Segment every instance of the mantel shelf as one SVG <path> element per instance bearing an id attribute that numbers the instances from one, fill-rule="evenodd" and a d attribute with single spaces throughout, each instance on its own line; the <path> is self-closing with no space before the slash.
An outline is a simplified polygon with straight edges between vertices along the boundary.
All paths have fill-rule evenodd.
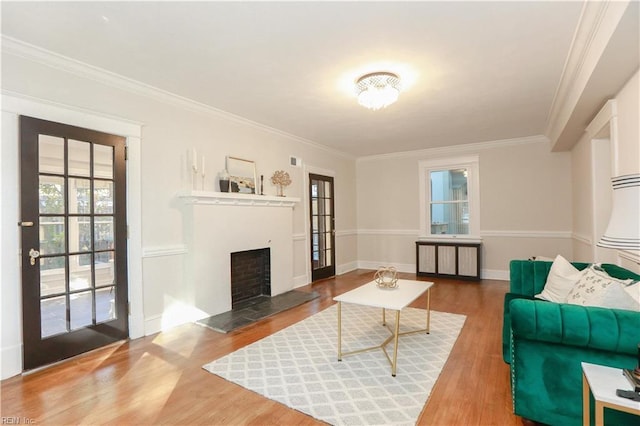
<path id="1" fill-rule="evenodd" d="M 191 190 L 179 191 L 177 196 L 189 204 L 216 205 L 258 206 L 283 207 L 293 207 L 300 202 L 300 198 L 249 194 L 216 192 Z"/>

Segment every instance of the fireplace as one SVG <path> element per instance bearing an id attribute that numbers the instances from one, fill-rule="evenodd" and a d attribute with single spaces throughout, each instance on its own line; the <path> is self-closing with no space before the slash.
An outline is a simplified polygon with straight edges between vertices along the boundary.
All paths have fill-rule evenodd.
<path id="1" fill-rule="evenodd" d="M 270 248 L 257 249 L 231 253 L 231 285 L 232 309 L 234 309 L 242 302 L 260 296 L 271 296 L 271 281 Z"/>

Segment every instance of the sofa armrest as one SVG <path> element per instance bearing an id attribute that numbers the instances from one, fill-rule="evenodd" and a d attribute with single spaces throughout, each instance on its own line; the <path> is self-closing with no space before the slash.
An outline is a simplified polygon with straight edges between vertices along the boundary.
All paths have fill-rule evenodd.
<path id="1" fill-rule="evenodd" d="M 520 299 L 514 299 L 509 302 L 509 308 L 511 319 L 511 330 L 514 339 L 534 340 L 612 352 L 633 355 L 637 353 L 637 346 L 640 339 L 640 313 L 632 311 L 565 304 L 551 303 L 543 301 Z"/>
<path id="2" fill-rule="evenodd" d="M 522 299 L 533 300 L 533 297 L 515 293 L 507 293 L 504 298 L 503 317 L 502 345 L 503 347 L 503 359 L 508 365 L 511 361 L 510 343 L 511 339 L 511 323 L 510 306 L 510 302 L 515 299 Z"/>

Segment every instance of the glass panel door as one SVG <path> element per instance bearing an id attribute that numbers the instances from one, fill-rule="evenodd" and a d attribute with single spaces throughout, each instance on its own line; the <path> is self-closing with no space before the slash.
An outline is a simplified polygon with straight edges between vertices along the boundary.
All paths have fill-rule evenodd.
<path id="1" fill-rule="evenodd" d="M 22 221 L 24 350 L 25 369 L 34 368 L 127 337 L 126 226 L 125 193 L 124 138 L 61 124 L 21 116 L 21 153 Z"/>
<path id="2" fill-rule="evenodd" d="M 325 176 L 310 174 L 309 177 L 310 218 L 312 281 L 330 277 L 335 275 L 335 256 L 334 197 L 333 178 Z"/>

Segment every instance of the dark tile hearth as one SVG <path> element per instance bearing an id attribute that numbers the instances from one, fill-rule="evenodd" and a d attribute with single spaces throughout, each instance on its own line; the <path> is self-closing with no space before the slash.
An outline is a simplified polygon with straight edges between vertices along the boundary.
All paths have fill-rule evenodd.
<path id="1" fill-rule="evenodd" d="M 319 297 L 319 294 L 315 292 L 305 292 L 292 290 L 273 297 L 262 295 L 240 302 L 233 310 L 220 314 L 199 320 L 196 323 L 222 333 L 227 333 L 255 322 L 280 312 L 287 310 Z"/>

